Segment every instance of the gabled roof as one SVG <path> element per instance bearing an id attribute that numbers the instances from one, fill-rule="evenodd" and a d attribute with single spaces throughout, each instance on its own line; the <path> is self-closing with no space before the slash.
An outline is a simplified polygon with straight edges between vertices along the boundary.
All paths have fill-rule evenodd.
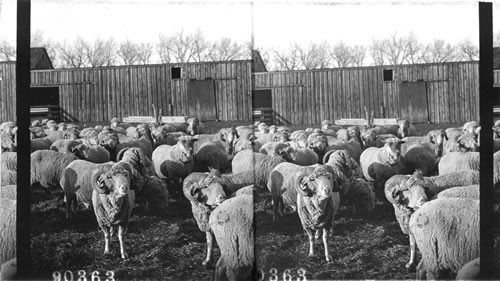
<path id="1" fill-rule="evenodd" d="M 30 48 L 30 70 L 38 70 L 49 69 L 53 69 L 53 66 L 51 61 L 45 48 L 41 47 L 33 47 L 35 48 Z"/>

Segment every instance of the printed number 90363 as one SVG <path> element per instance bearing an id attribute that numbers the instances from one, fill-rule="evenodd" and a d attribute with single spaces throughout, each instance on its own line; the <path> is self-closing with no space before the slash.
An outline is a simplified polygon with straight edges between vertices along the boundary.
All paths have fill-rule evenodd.
<path id="1" fill-rule="evenodd" d="M 261 269 L 257 270 L 259 271 L 259 277 L 258 281 L 281 281 L 279 280 L 286 281 L 292 281 L 294 277 L 293 274 L 290 269 L 285 269 L 281 275 L 281 276 L 276 268 L 271 268 L 269 271 L 269 276 L 267 280 L 266 277 L 266 273 Z M 296 281 L 307 281 L 306 274 L 306 270 L 305 270 L 301 268 L 297 270 L 297 276 Z"/>
<path id="2" fill-rule="evenodd" d="M 87 278 L 87 273 L 83 270 L 79 270 L 76 275 L 71 271 L 67 270 L 63 272 L 62 273 L 58 271 L 53 272 L 52 276 L 54 281 L 115 281 L 114 275 L 115 275 L 113 271 L 106 271 L 105 275 L 106 276 L 101 278 L 99 271 L 93 271 Z"/>

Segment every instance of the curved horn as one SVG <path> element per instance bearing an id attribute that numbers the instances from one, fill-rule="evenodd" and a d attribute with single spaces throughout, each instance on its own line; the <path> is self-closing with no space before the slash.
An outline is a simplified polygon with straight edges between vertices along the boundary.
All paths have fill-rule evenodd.
<path id="1" fill-rule="evenodd" d="M 328 163 L 329 157 L 330 159 L 331 154 L 335 152 L 335 150 L 331 150 L 327 152 L 326 152 L 322 160 L 323 160 L 323 164 L 324 164 Z"/>
<path id="2" fill-rule="evenodd" d="M 295 186 L 297 191 L 301 196 L 305 196 L 309 197 L 312 196 L 313 192 L 309 186 L 310 181 L 311 183 L 311 178 L 309 177 L 307 169 L 302 169 L 299 173 L 296 178 Z"/>
<path id="3" fill-rule="evenodd" d="M 130 147 L 127 147 L 123 148 L 119 151 L 118 152 L 116 155 L 116 160 L 117 162 L 121 161 L 121 158 L 122 160 L 124 154 L 127 150 L 131 149 Z"/>
<path id="4" fill-rule="evenodd" d="M 195 181 L 191 182 L 187 182 L 183 189 L 185 197 L 190 201 L 194 202 L 198 202 L 198 196 L 196 196 L 199 191 L 202 187 L 199 182 L 193 182 Z"/>
<path id="5" fill-rule="evenodd" d="M 107 181 L 107 176 L 106 174 L 108 170 L 112 167 L 106 166 L 100 166 L 92 173 L 91 178 L 91 182 L 93 187 L 98 193 L 103 194 L 107 194 L 110 192 L 110 188 L 107 184 L 106 179 Z"/>

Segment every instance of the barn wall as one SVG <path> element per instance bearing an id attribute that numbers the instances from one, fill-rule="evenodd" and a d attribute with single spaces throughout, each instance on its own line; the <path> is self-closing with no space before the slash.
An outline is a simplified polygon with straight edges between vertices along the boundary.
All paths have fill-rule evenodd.
<path id="1" fill-rule="evenodd" d="M 16 80 L 15 66 L 15 62 L 4 62 L 0 64 L 0 120 L 1 122 L 15 120 L 16 112 L 16 100 L 15 96 Z"/>
<path id="2" fill-rule="evenodd" d="M 247 121 L 251 120 L 251 61 L 236 61 L 230 62 L 196 63 L 167 65 L 128 66 L 76 69 L 68 69 L 32 71 L 32 86 L 59 86 L 60 104 L 65 121 L 107 121 L 114 117 L 139 116 L 153 116 L 152 104 L 163 109 L 162 116 L 172 115 L 176 116 L 187 115 L 187 89 L 189 79 L 203 79 L 210 78 L 214 79 L 218 113 L 219 119 L 225 121 L 234 120 Z M 182 67 L 182 79 L 171 79 L 171 70 L 172 66 Z"/>
<path id="3" fill-rule="evenodd" d="M 408 81 L 415 82 L 421 80 L 426 82 L 429 115 L 431 122 L 462 122 L 479 119 L 479 104 L 478 99 L 479 93 L 478 62 L 461 62 L 460 63 L 430 64 L 394 66 L 367 67 L 336 69 L 310 70 L 279 72 L 255 73 L 255 89 L 272 89 L 273 101 L 273 107 L 277 119 L 284 123 L 299 124 L 316 124 L 325 119 L 356 118 L 365 118 L 365 105 L 370 113 L 373 109 L 375 118 L 397 118 L 401 117 L 399 94 L 399 86 L 402 81 Z M 383 81 L 383 69 L 393 69 L 394 75 L 393 81 Z M 500 72 L 494 75 L 500 84 Z"/>

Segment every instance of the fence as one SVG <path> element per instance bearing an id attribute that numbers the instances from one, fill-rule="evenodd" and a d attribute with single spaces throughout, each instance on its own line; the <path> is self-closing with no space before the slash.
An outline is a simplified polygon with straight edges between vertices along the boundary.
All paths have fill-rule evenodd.
<path id="1" fill-rule="evenodd" d="M 325 119 L 356 118 L 365 118 L 364 106 L 370 111 L 374 110 L 374 118 L 400 118 L 402 114 L 399 87 L 402 82 L 411 82 L 424 81 L 426 92 L 429 121 L 437 123 L 446 122 L 462 122 L 479 119 L 479 95 L 478 62 L 456 62 L 450 63 L 367 67 L 279 72 L 255 73 L 255 90 L 272 89 L 272 105 L 278 122 L 289 124 L 316 124 Z M 496 82 L 500 82 L 500 71 L 495 71 Z"/>

